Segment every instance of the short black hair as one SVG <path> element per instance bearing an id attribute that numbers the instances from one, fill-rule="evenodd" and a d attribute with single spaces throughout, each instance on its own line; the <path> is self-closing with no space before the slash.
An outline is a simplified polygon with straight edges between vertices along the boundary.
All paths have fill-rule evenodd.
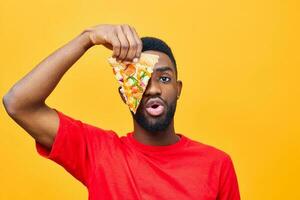
<path id="1" fill-rule="evenodd" d="M 173 55 L 171 48 L 162 40 L 158 38 L 152 37 L 142 37 L 141 40 L 143 45 L 142 52 L 150 50 L 157 51 L 164 53 L 170 58 L 173 64 L 174 64 L 176 77 L 177 77 L 177 68 L 176 61 Z"/>

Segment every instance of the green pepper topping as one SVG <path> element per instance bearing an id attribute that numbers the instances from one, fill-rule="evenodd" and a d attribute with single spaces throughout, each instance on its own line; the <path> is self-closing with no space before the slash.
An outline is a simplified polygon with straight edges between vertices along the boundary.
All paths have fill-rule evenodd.
<path id="1" fill-rule="evenodd" d="M 137 85 L 138 88 L 141 93 L 143 90 L 143 88 L 139 85 Z"/>
<path id="2" fill-rule="evenodd" d="M 144 78 L 146 75 L 145 71 L 142 71 L 141 74 L 141 78 Z"/>
<path id="3" fill-rule="evenodd" d="M 134 99 L 135 100 L 134 102 L 134 106 L 136 109 L 138 102 L 138 101 L 135 97 Z"/>
<path id="4" fill-rule="evenodd" d="M 138 82 L 134 77 L 130 76 L 126 79 L 131 79 L 133 81 L 133 85 L 137 85 Z"/>

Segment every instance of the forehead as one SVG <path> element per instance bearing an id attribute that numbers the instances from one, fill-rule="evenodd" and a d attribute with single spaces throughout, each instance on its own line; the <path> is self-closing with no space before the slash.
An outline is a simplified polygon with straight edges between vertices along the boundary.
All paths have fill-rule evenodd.
<path id="1" fill-rule="evenodd" d="M 175 68 L 171 60 L 168 56 L 168 55 L 162 52 L 150 50 L 146 51 L 144 51 L 144 53 L 148 53 L 152 54 L 157 55 L 159 56 L 159 60 L 158 61 L 155 65 L 153 69 L 155 72 L 155 69 L 162 67 L 167 67 L 165 66 L 171 67 L 171 68 L 174 74 L 175 72 Z"/>

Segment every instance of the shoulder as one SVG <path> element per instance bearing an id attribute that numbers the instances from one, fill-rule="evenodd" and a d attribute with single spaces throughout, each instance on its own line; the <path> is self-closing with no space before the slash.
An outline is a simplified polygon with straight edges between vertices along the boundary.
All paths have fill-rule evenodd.
<path id="1" fill-rule="evenodd" d="M 231 158 L 229 154 L 223 150 L 219 148 L 212 145 L 211 145 L 186 137 L 188 141 L 188 143 L 187 148 L 199 153 L 199 156 L 204 157 L 208 160 L 215 162 L 226 162 L 231 160 Z"/>

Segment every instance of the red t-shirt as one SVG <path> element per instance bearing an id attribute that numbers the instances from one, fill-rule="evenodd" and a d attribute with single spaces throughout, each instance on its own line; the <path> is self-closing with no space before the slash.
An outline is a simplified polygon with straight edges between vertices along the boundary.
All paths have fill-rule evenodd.
<path id="1" fill-rule="evenodd" d="M 182 134 L 177 133 L 181 138 L 177 143 L 166 146 L 151 146 L 140 143 L 133 137 L 132 132 L 120 137 L 113 130 L 105 130 L 72 118 L 55 109 L 54 110 L 58 113 L 60 121 L 58 131 L 53 145 L 50 152 L 40 144 L 36 142 L 36 147 L 39 154 L 54 161 L 63 167 L 77 179 L 83 183 L 87 188 L 89 193 L 89 200 L 98 200 L 102 199 L 109 200 L 171 200 L 240 200 L 237 178 L 232 161 L 229 155 L 224 152 L 213 147 L 190 139 Z"/>

